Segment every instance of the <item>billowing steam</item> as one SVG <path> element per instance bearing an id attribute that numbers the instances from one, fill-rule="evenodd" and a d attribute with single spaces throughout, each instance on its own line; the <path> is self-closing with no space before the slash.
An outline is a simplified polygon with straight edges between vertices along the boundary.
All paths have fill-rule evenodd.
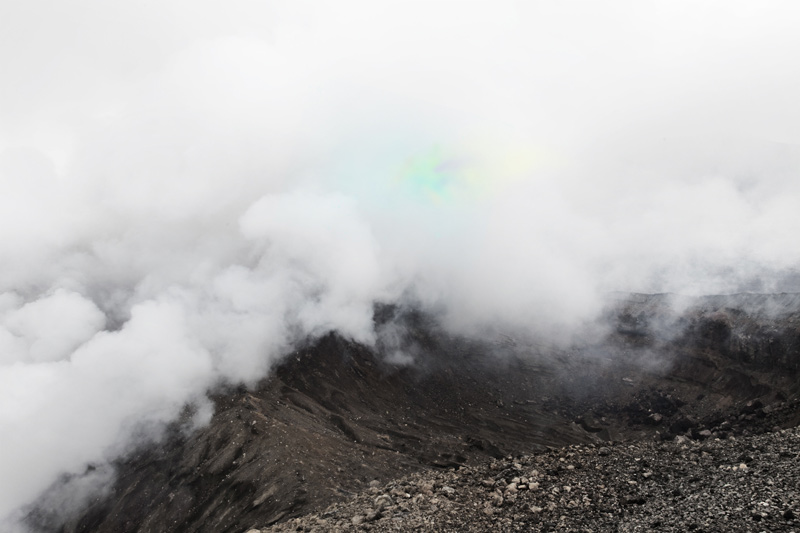
<path id="1" fill-rule="evenodd" d="M 591 317 L 608 291 L 707 293 L 798 290 L 800 215 L 800 69 L 800 7 L 793 2 L 388 2 L 234 2 L 170 0 L 156 3 L 35 0 L 0 4 L 0 504 L 0 516 L 11 516 L 61 478 L 88 488 L 111 476 L 103 466 L 148 428 L 151 436 L 192 403 L 199 424 L 209 415 L 204 393 L 220 383 L 253 383 L 298 341 L 334 330 L 362 342 L 373 343 L 372 304 L 407 298 L 442 313 L 453 329 L 498 324 L 563 339 Z M 46 502 L 78 501 L 50 494 Z"/>

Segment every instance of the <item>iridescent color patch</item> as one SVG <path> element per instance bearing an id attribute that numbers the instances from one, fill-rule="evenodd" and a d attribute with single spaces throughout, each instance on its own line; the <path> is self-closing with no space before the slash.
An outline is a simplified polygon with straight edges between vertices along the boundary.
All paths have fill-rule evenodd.
<path id="1" fill-rule="evenodd" d="M 397 181 L 410 193 L 436 203 L 445 202 L 452 198 L 457 187 L 465 185 L 463 172 L 465 167 L 454 158 L 447 158 L 438 146 L 420 155 L 409 158 L 403 165 L 398 174 Z"/>
<path id="2" fill-rule="evenodd" d="M 402 191 L 415 199 L 430 202 L 439 205 L 489 196 L 502 190 L 513 183 L 530 178 L 537 171 L 552 165 L 552 158 L 546 157 L 546 152 L 528 147 L 519 147 L 499 149 L 485 143 L 481 148 L 474 147 L 454 153 L 448 153 L 438 145 L 424 152 L 406 159 L 396 175 L 395 183 L 401 187 Z M 459 153 L 475 154 L 471 157 L 455 155 Z"/>

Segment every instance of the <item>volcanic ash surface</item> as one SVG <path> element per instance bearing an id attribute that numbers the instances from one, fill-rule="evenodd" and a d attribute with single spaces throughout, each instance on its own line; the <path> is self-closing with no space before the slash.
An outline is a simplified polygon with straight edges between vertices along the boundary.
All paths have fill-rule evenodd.
<path id="1" fill-rule="evenodd" d="M 384 485 L 374 480 L 369 488 L 347 502 L 335 504 L 321 512 L 262 529 L 253 528 L 247 533 L 297 531 L 476 531 L 664 531 L 671 532 L 700 531 L 800 531 L 800 431 L 795 427 L 755 436 L 697 441 L 680 436 L 669 442 L 642 442 L 601 446 L 593 444 L 571 446 L 538 454 L 500 459 L 479 466 L 437 471 L 418 472 Z"/>

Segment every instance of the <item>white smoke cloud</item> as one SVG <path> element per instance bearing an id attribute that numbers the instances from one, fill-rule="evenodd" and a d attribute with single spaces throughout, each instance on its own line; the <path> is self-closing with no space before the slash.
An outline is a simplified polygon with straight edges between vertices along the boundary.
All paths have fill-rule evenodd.
<path id="1" fill-rule="evenodd" d="M 4 294 L 3 303 L 12 309 L 2 318 L 3 326 L 0 330 L 0 336 L 3 340 L 2 356 L 6 364 L 17 362 L 28 363 L 40 363 L 63 360 L 69 357 L 72 352 L 105 326 L 105 316 L 92 302 L 75 293 L 70 293 L 60 289 L 52 295 L 44 297 L 16 308 L 19 299 L 9 293 Z"/>
<path id="2" fill-rule="evenodd" d="M 710 293 L 744 290 L 794 290 L 800 254 L 793 241 L 800 228 L 800 104 L 797 100 L 800 9 L 790 2 L 391 2 L 163 2 L 156 4 L 37 0 L 0 4 L 0 488 L 0 517 L 32 501 L 62 474 L 82 474 L 88 464 L 112 460 L 141 425 L 158 428 L 222 381 L 254 383 L 297 341 L 333 330 L 363 342 L 373 342 L 372 303 L 406 297 L 446 312 L 449 325 L 464 330 L 491 323 L 561 337 L 592 317 L 607 290 Z"/>

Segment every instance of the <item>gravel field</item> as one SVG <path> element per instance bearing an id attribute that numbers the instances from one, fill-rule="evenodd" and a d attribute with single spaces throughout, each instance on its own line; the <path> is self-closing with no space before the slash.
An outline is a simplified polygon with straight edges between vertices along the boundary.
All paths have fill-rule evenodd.
<path id="1" fill-rule="evenodd" d="M 477 466 L 434 472 L 416 473 L 384 485 L 373 482 L 368 489 L 347 502 L 335 504 L 322 511 L 267 528 L 247 532 L 327 531 L 552 531 L 595 532 L 606 531 L 723 532 L 800 531 L 800 429 L 793 428 L 752 436 L 724 439 L 694 440 L 681 436 L 667 442 L 624 443 L 605 446 L 589 445 L 553 449 L 541 454 L 501 459 Z"/>

